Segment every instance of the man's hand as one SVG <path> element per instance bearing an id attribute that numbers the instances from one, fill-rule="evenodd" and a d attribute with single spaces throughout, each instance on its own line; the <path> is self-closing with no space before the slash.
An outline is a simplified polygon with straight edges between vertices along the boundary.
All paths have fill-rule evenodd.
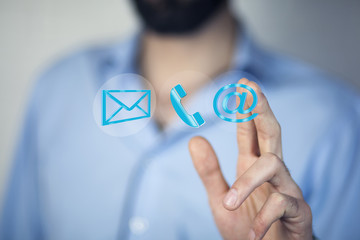
<path id="1" fill-rule="evenodd" d="M 257 117 L 252 121 L 237 124 L 237 137 L 239 154 L 237 164 L 237 179 L 230 189 L 223 176 L 216 155 L 212 147 L 204 138 L 196 137 L 190 140 L 189 147 L 194 165 L 205 186 L 214 218 L 220 232 L 224 239 L 261 239 L 282 240 L 302 239 L 307 240 L 312 239 L 312 220 L 311 209 L 304 200 L 300 189 L 291 177 L 282 159 L 281 132 L 280 126 L 273 113 L 264 94 L 256 83 L 241 78 L 239 83 L 247 85 L 256 91 L 258 98 L 258 104 L 252 113 L 258 113 Z M 247 102 L 245 106 L 250 106 L 252 101 L 250 95 Z M 241 88 L 236 90 L 240 92 Z"/>

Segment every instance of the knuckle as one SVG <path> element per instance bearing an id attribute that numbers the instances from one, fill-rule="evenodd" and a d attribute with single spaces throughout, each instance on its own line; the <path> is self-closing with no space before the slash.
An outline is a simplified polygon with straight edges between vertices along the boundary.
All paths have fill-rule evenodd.
<path id="1" fill-rule="evenodd" d="M 288 200 L 286 196 L 280 193 L 279 193 L 275 192 L 277 193 L 272 193 L 270 196 L 270 201 L 273 206 L 281 208 L 282 207 L 286 206 Z"/>
<path id="2" fill-rule="evenodd" d="M 267 223 L 265 219 L 264 220 L 264 216 L 260 211 L 259 213 L 254 220 L 254 228 L 255 232 L 259 235 L 261 235 L 261 234 L 264 230 L 265 229 L 267 228 Z"/>
<path id="3" fill-rule="evenodd" d="M 311 224 L 312 220 L 312 211 L 310 206 L 304 201 L 304 210 L 302 211 L 304 214 L 304 222 L 307 222 Z"/>
<path id="4" fill-rule="evenodd" d="M 248 135 L 253 133 L 255 129 L 251 127 L 246 126 L 246 127 L 242 125 L 238 127 L 237 128 L 237 139 L 239 142 L 239 144 L 243 144 L 241 143 L 243 136 Z"/>
<path id="5" fill-rule="evenodd" d="M 209 164 L 208 162 L 206 166 L 205 163 L 202 167 L 198 167 L 202 169 L 199 172 L 201 171 L 203 175 L 207 175 L 207 176 L 211 177 L 215 175 L 219 172 L 219 167 L 217 163 L 213 161 L 214 162 L 210 162 L 209 160 Z"/>
<path id="6" fill-rule="evenodd" d="M 252 81 L 248 81 L 248 86 L 252 88 L 255 92 L 259 94 L 260 93 L 262 93 L 261 89 L 258 84 Z"/>
<path id="7" fill-rule="evenodd" d="M 281 126 L 271 109 L 270 105 L 265 95 L 261 92 L 260 92 L 258 97 L 260 99 L 257 104 L 255 111 L 261 114 L 267 112 L 266 116 L 259 116 L 263 118 L 267 117 L 266 118 L 266 125 L 263 126 L 260 130 L 262 134 L 261 133 L 261 137 L 265 140 L 276 138 L 280 137 L 281 131 Z"/>
<path id="8" fill-rule="evenodd" d="M 276 120 L 274 124 L 274 132 L 278 133 L 276 134 L 281 134 L 281 127 L 280 123 Z"/>
<path id="9" fill-rule="evenodd" d="M 256 107 L 257 112 L 262 113 L 264 112 L 264 110 L 268 104 L 268 102 L 266 98 L 265 99 L 265 95 L 257 90 L 256 91 L 256 87 L 254 90 L 258 95 L 259 100 Z"/>
<path id="10" fill-rule="evenodd" d="M 281 162 L 280 158 L 276 155 L 272 153 L 268 153 L 268 155 L 269 159 L 272 164 L 277 165 L 281 163 Z"/>
<path id="11" fill-rule="evenodd" d="M 209 158 L 207 159 L 202 159 L 202 160 L 195 163 L 195 167 L 198 173 L 201 177 L 211 177 L 218 173 L 220 168 L 219 167 L 218 162 L 214 159 Z"/>
<path id="12" fill-rule="evenodd" d="M 245 171 L 252 166 L 253 162 L 254 161 L 244 161 L 240 159 L 241 160 L 238 160 L 237 166 L 238 170 L 240 169 L 244 171 Z M 251 157 L 250 155 L 249 159 Z M 238 176 L 240 176 L 239 174 Z"/>
<path id="13" fill-rule="evenodd" d="M 301 200 L 296 200 L 296 205 L 292 204 L 292 207 L 296 207 L 297 208 L 293 210 L 297 210 L 296 213 L 297 218 L 298 216 L 299 221 L 302 225 L 302 227 L 306 229 L 310 229 L 312 226 L 312 212 L 310 207 L 303 199 Z"/>
<path id="14" fill-rule="evenodd" d="M 281 135 L 281 127 L 277 120 L 273 120 L 275 121 L 271 122 L 271 126 L 268 127 L 266 131 L 262 131 L 262 136 L 261 134 L 262 139 L 267 140 L 271 140 L 279 138 Z"/>
<path id="15" fill-rule="evenodd" d="M 239 189 L 247 189 L 247 188 L 251 187 L 252 183 L 252 181 L 253 181 L 251 177 L 246 176 L 242 176 L 239 180 L 240 180 L 239 185 Z"/>
<path id="16" fill-rule="evenodd" d="M 288 203 L 290 208 L 294 209 L 294 210 L 297 214 L 299 211 L 299 207 L 300 209 L 298 201 L 294 198 L 290 197 L 289 199 L 288 197 Z"/>
<path id="17" fill-rule="evenodd" d="M 236 189 L 240 191 L 244 191 L 242 190 L 247 189 L 251 187 L 252 183 L 252 178 L 248 176 L 244 175 L 243 175 L 239 177 L 232 186 L 232 188 Z"/>
<path id="18" fill-rule="evenodd" d="M 284 166 L 284 164 L 282 160 L 276 155 L 272 153 L 267 153 L 263 155 L 262 158 L 265 163 L 272 171 L 272 172 L 276 172 L 279 169 Z"/>

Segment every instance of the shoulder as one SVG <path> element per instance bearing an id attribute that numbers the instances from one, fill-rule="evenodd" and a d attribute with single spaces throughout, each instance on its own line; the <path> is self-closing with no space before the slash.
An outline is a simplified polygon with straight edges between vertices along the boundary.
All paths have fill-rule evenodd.
<path id="1" fill-rule="evenodd" d="M 119 56 L 124 55 L 129 49 L 129 47 L 134 40 L 133 36 L 121 42 L 117 42 L 113 43 L 94 45 L 82 48 L 58 58 L 58 59 L 46 68 L 38 77 L 33 90 L 32 97 L 40 99 L 45 98 L 49 99 L 59 97 L 59 95 L 69 92 L 73 89 L 79 90 L 80 89 L 98 88 L 102 83 L 99 78 L 102 74 L 110 69 L 118 69 L 125 61 L 119 62 Z M 50 97 L 48 93 L 49 89 L 53 93 Z"/>
<path id="2" fill-rule="evenodd" d="M 54 83 L 57 79 L 61 79 L 61 83 L 67 79 L 73 79 L 88 74 L 93 74 L 99 72 L 102 68 L 111 67 L 125 65 L 127 58 L 133 55 L 133 51 L 138 39 L 138 34 L 135 34 L 123 40 L 123 41 L 100 44 L 88 46 L 77 50 L 69 54 L 63 56 L 46 68 L 44 72 L 40 75 L 39 80 L 40 84 L 45 84 L 48 82 Z"/>
<path id="3" fill-rule="evenodd" d="M 359 89 L 342 80 L 336 76 L 325 72 L 311 65 L 296 59 L 283 55 L 270 52 L 264 52 L 262 60 L 258 60 L 265 66 L 263 74 L 265 89 L 269 88 L 269 91 L 279 95 L 285 100 L 293 103 L 292 107 L 289 103 L 289 108 L 303 114 L 314 114 L 314 118 L 323 114 L 332 121 L 340 121 L 345 120 L 340 116 L 350 116 L 359 118 L 360 106 L 360 98 Z"/>
<path id="4" fill-rule="evenodd" d="M 77 50 L 60 58 L 45 69 L 38 77 L 32 89 L 28 103 L 27 116 L 31 116 L 33 124 L 36 122 L 38 126 L 46 126 L 51 122 L 54 124 L 63 121 L 65 117 L 59 117 L 59 115 L 64 116 L 82 117 L 80 111 L 86 111 L 83 109 L 91 109 L 94 97 L 99 88 L 110 74 L 116 73 L 120 64 L 118 60 L 119 55 L 124 54 L 128 49 L 130 39 L 119 43 L 115 43 L 92 46 Z"/>
<path id="5" fill-rule="evenodd" d="M 65 83 L 70 82 L 74 83 L 73 80 L 96 71 L 103 66 L 110 63 L 113 57 L 113 51 L 116 47 L 113 45 L 102 45 L 98 46 L 92 46 L 77 50 L 76 51 L 61 57 L 46 68 L 38 78 L 38 85 L 44 85 L 55 84 L 58 82 Z"/>

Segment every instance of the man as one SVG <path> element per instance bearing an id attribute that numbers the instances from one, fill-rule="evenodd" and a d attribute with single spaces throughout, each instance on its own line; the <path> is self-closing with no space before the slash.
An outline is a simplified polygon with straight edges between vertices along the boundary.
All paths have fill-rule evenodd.
<path id="1" fill-rule="evenodd" d="M 358 206 L 360 179 L 359 143 L 360 129 L 360 100 L 357 94 L 308 66 L 265 51 L 254 44 L 246 31 L 237 24 L 229 10 L 228 2 L 224 0 L 135 0 L 135 5 L 144 24 L 144 30 L 140 35 L 121 45 L 90 49 L 73 55 L 61 61 L 43 75 L 34 90 L 21 141 L 16 156 L 3 211 L 0 239 L 221 239 L 312 239 L 313 235 L 323 239 L 358 239 L 360 235 L 357 225 L 360 221 L 360 210 Z M 106 135 L 94 123 L 92 112 L 93 99 L 100 86 L 110 78 L 123 73 L 138 73 L 150 81 L 157 96 L 157 109 L 149 124 L 138 133 L 127 137 L 117 138 Z M 192 73 L 181 82 L 187 90 L 192 90 L 187 104 L 197 107 L 204 117 L 212 115 L 212 103 L 207 105 L 208 93 L 219 90 L 218 86 L 238 82 L 254 89 L 258 98 L 258 104 L 251 114 L 259 114 L 251 121 L 232 125 L 220 119 L 214 120 L 195 130 L 181 123 L 169 102 L 169 92 L 161 90 L 171 77 L 187 70 L 212 77 L 213 81 Z M 258 78 L 259 84 L 239 77 L 236 71 L 245 72 Z M 254 99 L 250 96 L 245 105 L 250 105 Z M 192 160 L 186 150 L 188 143 Z M 221 73 L 234 70 L 236 74 Z"/>

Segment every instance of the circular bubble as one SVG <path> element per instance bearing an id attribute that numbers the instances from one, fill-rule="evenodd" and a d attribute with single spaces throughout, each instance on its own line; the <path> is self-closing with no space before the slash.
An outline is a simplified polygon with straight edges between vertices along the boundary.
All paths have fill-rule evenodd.
<path id="1" fill-rule="evenodd" d="M 257 104 L 257 96 L 255 91 L 250 87 L 246 85 L 242 84 L 228 84 L 221 88 L 216 94 L 214 98 L 213 105 L 214 110 L 217 116 L 222 119 L 229 122 L 238 122 L 236 123 L 249 121 L 253 119 L 258 115 L 256 114 L 252 114 L 251 116 L 244 118 L 240 119 L 236 119 L 236 113 L 244 114 L 249 113 L 253 110 L 254 110 Z M 248 93 L 244 93 L 240 94 L 238 91 L 237 93 L 237 88 L 243 88 L 247 90 L 252 94 L 253 100 L 252 104 L 248 109 L 244 110 L 243 108 L 245 104 L 246 98 L 246 94 Z M 232 92 L 226 94 L 222 101 L 222 108 L 226 114 L 232 114 L 235 118 L 226 117 L 225 114 L 220 113 L 218 106 L 219 104 L 219 99 L 222 94 L 228 89 L 230 89 L 231 88 L 235 88 L 235 90 L 231 91 Z M 228 107 L 228 103 L 231 96 L 238 96 L 240 99 L 240 104 L 234 110 L 230 110 Z"/>
<path id="2" fill-rule="evenodd" d="M 158 118 L 161 122 L 165 122 L 169 128 L 178 127 L 184 132 L 191 131 L 196 131 L 196 128 L 188 126 L 178 115 L 174 108 L 173 104 L 170 100 L 170 93 L 173 88 L 180 84 L 186 93 L 186 94 L 178 104 L 181 104 L 186 114 L 193 116 L 199 113 L 204 119 L 207 122 L 208 117 L 207 112 L 212 111 L 212 97 L 207 87 L 202 87 L 212 80 L 205 74 L 201 72 L 190 70 L 180 71 L 168 77 L 166 81 L 163 82 L 161 87 L 159 90 L 159 95 L 164 99 L 158 99 L 159 108 L 157 110 Z"/>
<path id="3" fill-rule="evenodd" d="M 217 108 L 222 116 L 233 121 L 227 121 L 217 115 L 214 106 L 214 101 L 215 97 L 219 90 L 226 86 L 230 84 L 237 84 L 240 79 L 245 78 L 249 80 L 257 83 L 261 88 L 263 92 L 265 91 L 263 85 L 257 80 L 255 76 L 246 72 L 238 70 L 234 70 L 225 72 L 219 75 L 211 82 L 210 86 L 211 91 L 209 93 L 211 97 L 212 114 L 206 118 L 207 122 L 213 122 L 217 123 L 217 127 L 225 131 L 232 132 L 236 131 L 236 124 L 234 124 L 237 118 L 235 110 L 239 108 L 236 103 L 236 99 L 240 95 L 235 94 L 232 88 L 228 88 L 224 90 L 218 98 L 217 103 Z M 223 110 L 223 106 L 225 100 L 227 111 Z M 244 89 L 244 92 L 251 94 L 248 90 Z M 248 111 L 248 109 L 243 109 L 243 112 Z M 228 99 L 224 98 L 229 94 Z M 249 104 L 253 105 L 251 102 Z"/>
<path id="4" fill-rule="evenodd" d="M 141 76 L 136 74 L 121 74 L 112 78 L 104 83 L 97 92 L 93 104 L 93 113 L 96 124 L 103 132 L 112 136 L 123 137 L 131 135 L 136 133 L 143 129 L 150 121 L 156 106 L 156 95 L 151 83 Z"/>

